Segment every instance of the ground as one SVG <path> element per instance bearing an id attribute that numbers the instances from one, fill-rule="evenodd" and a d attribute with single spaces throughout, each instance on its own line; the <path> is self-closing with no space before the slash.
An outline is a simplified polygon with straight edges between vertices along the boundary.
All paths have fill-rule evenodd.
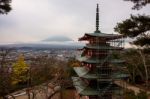
<path id="1" fill-rule="evenodd" d="M 53 99 L 79 99 L 77 94 L 75 90 L 73 89 L 69 89 L 62 92 L 63 93 L 58 93 L 55 95 L 53 95 L 55 96 L 51 98 Z M 45 94 L 40 93 L 38 94 L 37 95 L 35 99 L 44 99 L 45 98 Z M 28 99 L 28 98 L 27 94 L 23 94 L 25 95 L 16 96 L 16 99 Z M 14 99 L 10 97 L 9 99 Z M 62 97 L 63 98 L 61 98 L 61 97 Z"/>

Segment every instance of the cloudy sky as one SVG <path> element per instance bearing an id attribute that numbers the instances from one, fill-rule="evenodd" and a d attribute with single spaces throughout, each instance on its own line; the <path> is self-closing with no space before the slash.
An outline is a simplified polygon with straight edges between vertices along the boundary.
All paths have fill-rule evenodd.
<path id="1" fill-rule="evenodd" d="M 133 5 L 133 4 L 129 2 L 125 2 L 122 0 L 12 0 L 12 5 L 11 3 L 13 10 L 7 15 L 0 15 L 0 44 L 8 43 L 29 42 L 33 42 L 42 40 L 53 36 L 60 35 L 67 36 L 71 39 L 76 40 L 80 37 L 86 32 L 93 32 L 95 29 L 95 14 L 96 4 L 99 3 L 100 5 L 100 28 L 102 32 L 109 33 L 114 33 L 113 29 L 116 25 L 116 23 L 126 19 L 129 18 L 131 13 L 134 14 L 150 14 L 150 6 L 145 7 L 139 11 L 134 10 L 130 10 Z"/>

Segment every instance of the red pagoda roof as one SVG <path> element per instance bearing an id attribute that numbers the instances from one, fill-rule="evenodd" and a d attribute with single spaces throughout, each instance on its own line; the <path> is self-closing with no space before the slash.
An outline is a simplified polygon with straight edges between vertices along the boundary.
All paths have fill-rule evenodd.
<path id="1" fill-rule="evenodd" d="M 79 38 L 79 41 L 85 40 L 89 40 L 91 38 L 96 37 L 100 38 L 104 40 L 111 40 L 121 38 L 123 37 L 123 35 L 113 34 L 99 33 L 85 33 L 85 35 L 83 37 Z"/>

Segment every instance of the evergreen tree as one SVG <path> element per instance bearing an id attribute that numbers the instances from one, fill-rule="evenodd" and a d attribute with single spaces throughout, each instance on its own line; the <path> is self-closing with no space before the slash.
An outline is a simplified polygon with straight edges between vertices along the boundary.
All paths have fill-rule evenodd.
<path id="1" fill-rule="evenodd" d="M 137 9 L 138 10 L 142 8 L 142 7 L 148 5 L 146 4 L 150 4 L 150 0 L 123 0 L 126 1 L 130 1 L 134 3 L 134 5 L 132 9 Z"/>
<path id="2" fill-rule="evenodd" d="M 132 43 L 133 44 L 139 47 L 148 48 L 150 47 L 150 16 L 143 15 L 139 15 L 137 16 L 131 15 L 131 18 L 130 19 L 126 19 L 126 20 L 120 23 L 119 22 L 115 28 L 115 31 L 126 36 L 127 37 L 129 37 L 135 39 Z"/>
<path id="3" fill-rule="evenodd" d="M 0 14 L 7 14 L 11 9 L 11 5 L 10 7 L 11 0 L 0 0 Z"/>

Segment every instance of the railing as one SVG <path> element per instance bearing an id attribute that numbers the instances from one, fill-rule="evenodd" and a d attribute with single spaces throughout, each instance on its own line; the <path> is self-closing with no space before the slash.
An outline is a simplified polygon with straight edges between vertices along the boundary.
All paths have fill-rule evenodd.
<path id="1" fill-rule="evenodd" d="M 101 90 L 100 89 L 100 94 L 98 95 L 103 96 L 107 91 L 111 91 L 110 88 L 111 88 L 113 83 L 111 82 L 108 86 Z"/>
<path id="2" fill-rule="evenodd" d="M 111 45 L 109 44 L 111 43 L 103 43 L 105 44 L 101 43 L 103 44 L 97 43 L 87 43 L 86 46 L 100 46 L 98 45 L 104 46 L 102 45 L 107 46 Z"/>

